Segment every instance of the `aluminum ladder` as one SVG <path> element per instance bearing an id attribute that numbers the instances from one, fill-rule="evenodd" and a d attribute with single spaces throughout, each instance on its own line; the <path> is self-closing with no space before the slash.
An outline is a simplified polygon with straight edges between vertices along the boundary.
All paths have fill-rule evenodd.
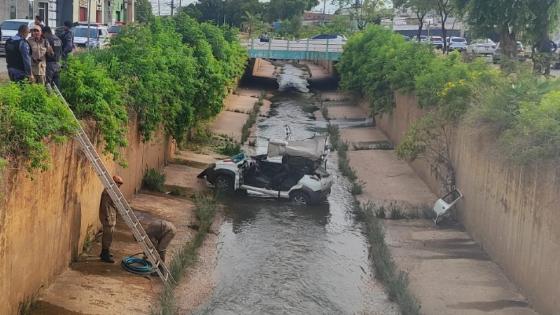
<path id="1" fill-rule="evenodd" d="M 65 104 L 72 114 L 79 127 L 78 134 L 74 137 L 79 143 L 84 153 L 93 166 L 98 176 L 111 198 L 119 213 L 133 233 L 135 239 L 141 246 L 145 255 L 165 285 L 167 286 L 175 282 L 170 272 L 168 267 L 162 260 L 157 250 L 149 238 L 134 212 L 124 196 L 112 178 L 92 143 L 82 127 L 80 123 L 56 85 L 48 86 L 55 94 Z"/>

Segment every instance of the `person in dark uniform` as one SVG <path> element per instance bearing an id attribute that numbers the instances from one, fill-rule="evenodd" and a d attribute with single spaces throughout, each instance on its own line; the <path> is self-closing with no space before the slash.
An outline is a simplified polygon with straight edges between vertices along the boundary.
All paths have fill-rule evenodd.
<path id="1" fill-rule="evenodd" d="M 99 212 L 99 216 L 101 223 L 103 227 L 102 242 L 102 248 L 100 256 L 101 260 L 108 263 L 114 263 L 110 250 L 113 238 L 113 234 L 115 229 L 117 216 L 117 210 L 109 194 L 105 188 L 102 193 L 101 198 Z M 113 179 L 119 188 L 123 183 L 123 179 L 119 176 L 113 176 Z"/>

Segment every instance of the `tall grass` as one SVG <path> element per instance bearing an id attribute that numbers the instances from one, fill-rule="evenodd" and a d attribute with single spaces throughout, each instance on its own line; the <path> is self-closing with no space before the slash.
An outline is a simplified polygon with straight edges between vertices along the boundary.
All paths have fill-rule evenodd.
<path id="1" fill-rule="evenodd" d="M 383 225 L 376 215 L 380 213 L 380 209 L 377 209 L 373 203 L 369 202 L 358 206 L 365 219 L 366 231 L 370 247 L 370 260 L 372 261 L 376 277 L 384 284 L 386 292 L 390 300 L 398 304 L 403 315 L 415 315 L 420 314 L 420 307 L 417 301 L 408 290 L 408 274 L 398 270 L 385 241 L 385 234 Z"/>
<path id="2" fill-rule="evenodd" d="M 171 315 L 176 314 L 176 303 L 173 291 L 184 275 L 187 269 L 195 264 L 198 257 L 198 250 L 203 243 L 206 236 L 212 224 L 218 205 L 214 196 L 199 195 L 194 199 L 196 216 L 199 222 L 199 228 L 193 239 L 189 242 L 183 245 L 174 256 L 169 266 L 171 274 L 177 283 L 167 286 L 161 294 L 159 300 L 160 303 L 159 310 L 152 309 L 151 315 Z"/>

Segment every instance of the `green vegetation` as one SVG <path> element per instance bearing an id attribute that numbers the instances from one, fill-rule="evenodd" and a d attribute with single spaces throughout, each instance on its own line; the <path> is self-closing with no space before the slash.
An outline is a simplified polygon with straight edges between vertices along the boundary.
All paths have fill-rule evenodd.
<path id="1" fill-rule="evenodd" d="M 250 134 L 250 130 L 256 122 L 258 114 L 259 114 L 260 110 L 260 108 L 263 104 L 263 96 L 261 95 L 258 100 L 253 106 L 248 118 L 244 124 L 242 128 L 241 139 L 241 143 L 245 143 L 247 140 Z"/>
<path id="2" fill-rule="evenodd" d="M 66 140 L 76 132 L 78 126 L 69 110 L 57 97 L 48 94 L 44 87 L 38 85 L 18 84 L 11 83 L 0 87 L 0 165 L 5 165 L 11 161 L 15 163 L 20 162 L 30 172 L 36 169 L 43 170 L 48 168 L 50 158 L 47 145 L 51 142 L 60 143 Z"/>
<path id="3" fill-rule="evenodd" d="M 530 161 L 555 160 L 560 159 L 560 95 L 554 91 L 560 86 L 559 80 L 532 74 L 525 64 L 515 64 L 513 72 L 503 72 L 478 60 L 468 63 L 463 61 L 458 52 L 436 57 L 429 46 L 416 43 L 404 42 L 400 36 L 382 28 L 374 26 L 350 38 L 338 67 L 341 78 L 341 87 L 369 98 L 374 113 L 378 114 L 391 111 L 394 106 L 394 92 L 414 93 L 426 114 L 410 127 L 397 150 L 399 157 L 409 160 L 424 158 L 430 164 L 432 172 L 442 185 L 442 191 L 449 191 L 455 186 L 455 175 L 450 148 L 454 135 L 455 126 L 466 120 L 477 127 L 489 126 L 503 155 L 514 162 L 526 163 Z"/>
<path id="4" fill-rule="evenodd" d="M 385 235 L 383 225 L 378 217 L 385 216 L 384 211 L 382 211 L 372 203 L 367 203 L 359 206 L 359 207 L 365 219 L 367 236 L 370 244 L 370 258 L 372 261 L 376 277 L 384 283 L 386 291 L 390 299 L 399 305 L 401 313 L 405 315 L 409 315 L 420 314 L 420 307 L 417 302 L 408 289 L 408 278 L 406 273 L 398 270 L 385 241 Z"/>
<path id="5" fill-rule="evenodd" d="M 218 153 L 228 156 L 233 156 L 238 154 L 242 151 L 241 149 L 241 145 L 237 143 L 231 141 L 227 141 L 223 146 L 218 149 Z"/>
<path id="6" fill-rule="evenodd" d="M 151 313 L 161 315 L 171 315 L 176 314 L 175 298 L 173 292 L 176 285 L 180 281 L 187 269 L 196 263 L 198 255 L 198 251 L 211 227 L 218 205 L 214 197 L 208 196 L 200 195 L 195 198 L 196 215 L 199 222 L 199 227 L 193 239 L 181 247 L 178 252 L 174 253 L 173 259 L 169 265 L 171 274 L 177 283 L 174 284 L 166 287 L 160 296 L 160 305 L 159 310 L 152 309 Z"/>
<path id="7" fill-rule="evenodd" d="M 156 169 L 152 168 L 148 169 L 144 175 L 142 182 L 142 186 L 146 189 L 157 192 L 164 192 L 165 175 Z"/>

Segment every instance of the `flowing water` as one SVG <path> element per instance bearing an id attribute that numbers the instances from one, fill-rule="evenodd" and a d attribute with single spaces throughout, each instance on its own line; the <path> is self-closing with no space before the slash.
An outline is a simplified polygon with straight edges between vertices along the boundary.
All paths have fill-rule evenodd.
<path id="1" fill-rule="evenodd" d="M 314 207 L 303 207 L 276 200 L 242 198 L 229 202 L 225 222 L 221 227 L 218 251 L 217 284 L 212 297 L 195 314 L 399 314 L 396 306 L 387 300 L 382 287 L 373 278 L 368 257 L 368 246 L 362 225 L 356 218 L 348 181 L 340 175 L 336 167 L 335 154 L 331 154 L 327 167 L 334 178 L 334 184 L 327 204 Z M 291 65 L 284 65 L 278 79 L 281 90 L 273 100 L 271 116 L 258 122 L 257 152 L 265 153 L 268 138 L 285 138 L 285 126 L 289 124 L 292 140 L 311 138 L 315 133 L 324 131 L 325 123 L 313 119 L 305 109 L 313 104 L 312 94 L 308 93 L 307 77 L 302 69 Z"/>

